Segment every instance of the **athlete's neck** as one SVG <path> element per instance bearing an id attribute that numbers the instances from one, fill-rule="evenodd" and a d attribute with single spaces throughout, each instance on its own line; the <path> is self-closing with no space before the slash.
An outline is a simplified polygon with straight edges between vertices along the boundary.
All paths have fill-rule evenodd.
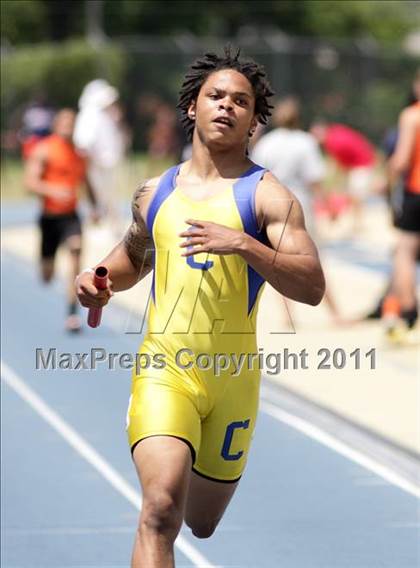
<path id="1" fill-rule="evenodd" d="M 185 165 L 185 174 L 194 175 L 204 181 L 208 181 L 219 180 L 220 178 L 233 179 L 237 178 L 253 164 L 246 155 L 243 147 L 237 147 L 229 149 L 212 149 L 195 140 L 194 139 L 193 143 L 191 160 Z"/>

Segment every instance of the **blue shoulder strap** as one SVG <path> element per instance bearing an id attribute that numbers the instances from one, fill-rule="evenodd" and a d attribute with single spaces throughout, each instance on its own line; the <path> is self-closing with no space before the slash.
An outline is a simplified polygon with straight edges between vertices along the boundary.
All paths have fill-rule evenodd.
<path id="1" fill-rule="evenodd" d="M 180 168 L 180 164 L 172 167 L 163 174 L 155 193 L 149 206 L 146 222 L 150 237 L 153 239 L 153 226 L 157 212 L 164 201 L 172 192 L 174 190 L 176 177 Z M 151 289 L 153 301 L 156 302 L 155 293 L 155 270 L 153 270 L 152 283 Z M 156 255 L 154 250 L 152 256 L 153 267 L 155 268 Z"/>
<path id="2" fill-rule="evenodd" d="M 258 223 L 255 208 L 255 195 L 257 186 L 263 175 L 266 169 L 258 165 L 254 165 L 241 176 L 234 185 L 233 189 L 235 199 L 241 218 L 245 232 L 254 238 L 261 242 L 267 243 L 267 239 L 265 231 L 258 227 Z M 255 304 L 258 293 L 265 280 L 248 264 L 248 315 L 250 314 Z"/>
<path id="3" fill-rule="evenodd" d="M 241 176 L 233 186 L 234 196 L 242 221 L 245 232 L 254 238 L 262 242 L 266 241 L 265 232 L 260 230 L 258 226 L 255 210 L 255 194 L 258 183 L 266 170 L 258 165 L 254 165 Z M 156 215 L 160 207 L 167 197 L 171 194 L 175 187 L 175 181 L 179 171 L 181 164 L 169 168 L 162 176 L 157 189 L 149 207 L 147 215 L 147 227 L 151 236 L 153 235 L 153 226 Z M 249 285 L 248 304 L 248 314 L 252 311 L 260 288 L 265 281 L 252 267 L 248 265 L 248 281 Z M 152 287 L 152 293 L 154 298 L 154 281 Z"/>
<path id="4" fill-rule="evenodd" d="M 175 181 L 179 171 L 181 164 L 172 167 L 163 174 L 149 207 L 147 215 L 147 228 L 151 237 L 153 234 L 153 226 L 156 215 L 160 207 L 165 200 L 172 192 L 175 186 Z"/>
<path id="5" fill-rule="evenodd" d="M 255 195 L 257 186 L 266 169 L 258 165 L 254 165 L 241 176 L 236 182 L 233 187 L 234 195 L 235 199 L 242 221 L 245 232 L 259 240 L 264 240 L 264 233 L 259 229 L 255 209 Z"/>

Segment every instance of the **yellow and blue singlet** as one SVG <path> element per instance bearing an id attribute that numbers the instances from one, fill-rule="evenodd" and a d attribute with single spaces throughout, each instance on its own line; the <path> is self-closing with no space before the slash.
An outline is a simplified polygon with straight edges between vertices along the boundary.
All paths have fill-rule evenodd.
<path id="1" fill-rule="evenodd" d="M 215 222 L 247 233 L 261 242 L 268 242 L 264 231 L 259 231 L 255 211 L 255 194 L 257 186 L 265 171 L 261 166 L 253 165 L 233 185 L 229 184 L 222 192 L 208 199 L 198 201 L 186 196 L 176 185 L 180 164 L 168 170 L 162 177 L 148 210 L 147 225 L 154 242 L 154 268 L 147 333 L 138 353 L 151 357 L 160 355 L 164 357 L 164 368 L 149 367 L 133 373 L 132 390 L 128 412 L 128 437 L 132 450 L 139 441 L 150 436 L 165 435 L 177 437 L 187 442 L 191 449 L 194 471 L 205 477 L 221 481 L 234 481 L 240 478 L 245 466 L 256 419 L 259 396 L 260 371 L 249 365 L 237 376 L 232 376 L 232 366 L 215 376 L 213 367 L 202 369 L 193 363 L 200 354 L 208 354 L 209 360 L 217 354 L 256 353 L 256 321 L 258 304 L 264 282 L 263 278 L 238 255 L 219 255 L 203 253 L 183 258 L 179 234 L 189 228 L 185 221 L 189 218 Z"/>

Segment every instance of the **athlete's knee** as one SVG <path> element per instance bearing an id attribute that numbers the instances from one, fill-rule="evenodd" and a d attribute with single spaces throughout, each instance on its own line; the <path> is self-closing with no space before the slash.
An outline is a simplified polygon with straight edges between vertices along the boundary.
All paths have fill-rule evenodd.
<path id="1" fill-rule="evenodd" d="M 408 233 L 401 232 L 398 239 L 396 246 L 396 254 L 402 256 L 406 256 L 415 259 L 417 256 L 420 241 L 418 235 L 412 233 Z"/>
<path id="2" fill-rule="evenodd" d="M 175 539 L 182 525 L 182 513 L 173 496 L 168 492 L 164 490 L 159 490 L 144 498 L 140 522 L 139 531 L 145 530 L 149 532 L 164 534 Z"/>
<path id="3" fill-rule="evenodd" d="M 200 539 L 206 539 L 211 537 L 214 533 L 218 524 L 218 520 L 214 521 L 209 521 L 197 523 L 191 523 L 191 524 L 187 522 L 187 524 L 190 528 L 194 536 Z"/>
<path id="4" fill-rule="evenodd" d="M 44 283 L 48 283 L 52 280 L 53 276 L 53 272 L 51 271 L 43 271 L 42 274 L 42 280 Z"/>
<path id="5" fill-rule="evenodd" d="M 69 247 L 69 252 L 72 257 L 78 261 L 81 255 L 81 246 L 77 247 L 78 246 L 72 246 L 74 247 Z"/>
<path id="6" fill-rule="evenodd" d="M 42 280 L 44 283 L 48 283 L 52 280 L 54 273 L 54 267 L 52 262 L 48 261 L 47 262 L 43 262 L 41 268 L 41 276 Z"/>
<path id="7" fill-rule="evenodd" d="M 66 245 L 69 251 L 72 256 L 80 256 L 81 252 L 82 245 L 81 236 L 79 235 L 73 235 L 66 240 Z"/>

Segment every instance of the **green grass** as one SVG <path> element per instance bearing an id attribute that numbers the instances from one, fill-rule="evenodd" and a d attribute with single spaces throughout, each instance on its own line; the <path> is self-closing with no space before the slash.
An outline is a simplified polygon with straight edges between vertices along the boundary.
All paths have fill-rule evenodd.
<path id="1" fill-rule="evenodd" d="M 149 160 L 146 154 L 133 154 L 129 156 L 121 170 L 118 180 L 118 187 L 115 189 L 122 200 L 129 200 L 139 183 L 164 171 L 174 163 L 167 159 Z M 23 162 L 17 158 L 2 158 L 1 171 L 1 193 L 2 201 L 22 201 L 31 198 L 23 186 Z"/>
<path id="2" fill-rule="evenodd" d="M 116 190 L 121 200 L 130 200 L 133 193 L 139 183 L 149 178 L 159 175 L 175 162 L 167 159 L 156 159 L 150 160 L 145 153 L 137 153 L 129 156 L 121 170 Z M 2 201 L 21 200 L 29 199 L 30 195 L 26 191 L 23 186 L 23 166 L 22 161 L 16 158 L 3 158 L 1 168 L 1 191 Z M 345 187 L 345 180 L 342 172 L 335 168 L 331 159 L 327 159 L 327 169 L 325 183 L 323 184 L 326 190 L 343 191 Z M 377 172 L 381 172 L 384 168 L 378 160 Z"/>
<path id="3" fill-rule="evenodd" d="M 27 199 L 30 197 L 23 186 L 23 170 L 21 161 L 16 158 L 4 158 L 2 159 L 0 175 L 1 181 L 1 193 L 2 201 L 13 200 L 20 200 Z"/>

